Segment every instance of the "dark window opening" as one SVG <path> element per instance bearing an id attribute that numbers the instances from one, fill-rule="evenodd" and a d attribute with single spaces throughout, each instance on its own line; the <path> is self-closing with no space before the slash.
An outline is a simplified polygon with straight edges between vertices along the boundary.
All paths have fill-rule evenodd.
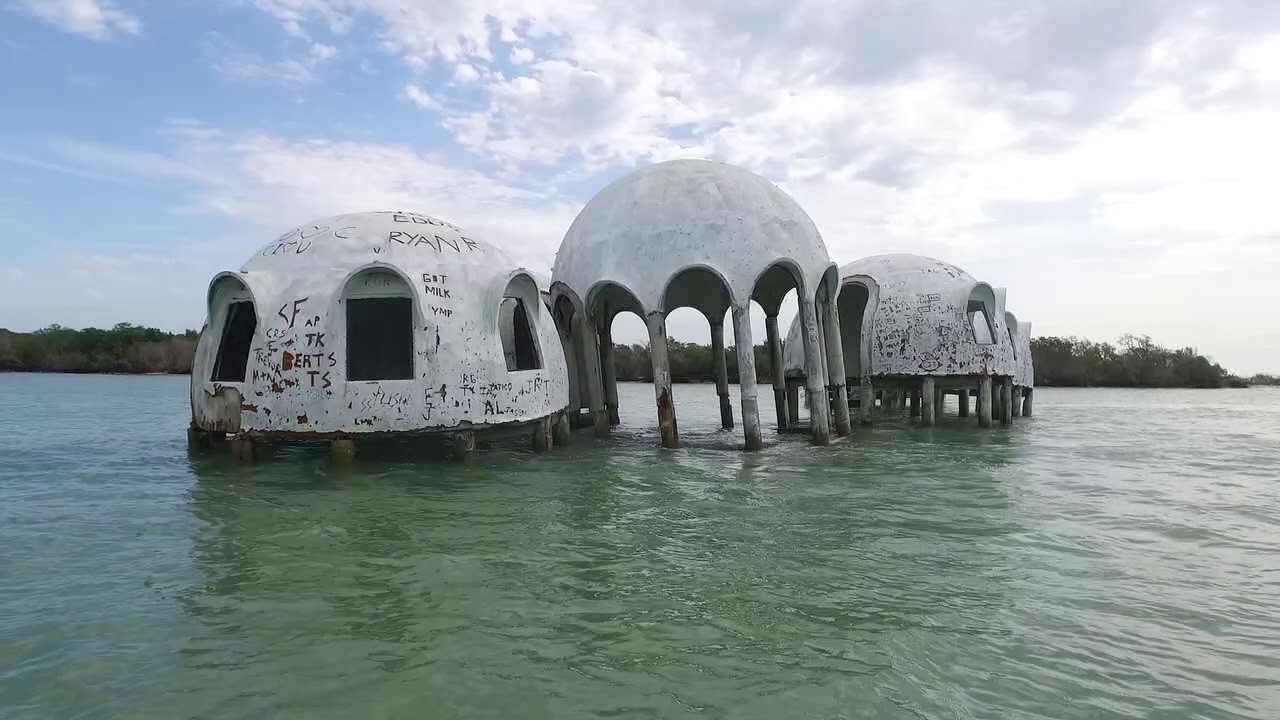
<path id="1" fill-rule="evenodd" d="M 1007 328 L 1007 329 L 1012 348 L 1014 359 L 1018 359 L 1018 344 L 1013 327 L 1011 326 Z"/>
<path id="2" fill-rule="evenodd" d="M 537 339 L 523 301 L 516 298 L 504 298 L 500 314 L 500 324 L 505 326 L 500 329 L 508 371 L 517 371 L 536 370 L 541 368 Z"/>
<path id="3" fill-rule="evenodd" d="M 994 328 L 982 302 L 970 299 L 968 306 L 968 312 L 975 339 L 978 344 L 993 344 L 995 335 Z"/>
<path id="4" fill-rule="evenodd" d="M 412 299 L 399 297 L 379 297 L 375 298 L 351 298 L 346 300 L 347 360 L 347 380 L 354 381 L 413 379 L 413 336 Z"/>
<path id="5" fill-rule="evenodd" d="M 253 303 L 250 301 L 232 302 L 228 307 L 211 379 L 220 382 L 245 382 L 247 363 L 252 342 L 256 329 L 256 315 Z"/>

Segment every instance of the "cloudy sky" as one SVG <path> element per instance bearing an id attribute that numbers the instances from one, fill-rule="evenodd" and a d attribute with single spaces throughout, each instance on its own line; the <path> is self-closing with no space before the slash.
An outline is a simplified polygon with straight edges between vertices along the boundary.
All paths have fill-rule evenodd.
<path id="1" fill-rule="evenodd" d="M 1078 335 L 1106 341 L 1134 331 L 1175 346 L 1193 345 L 1237 373 L 1280 369 L 1280 3 L 1255 0 L 725 0 L 592 3 L 588 0 L 0 0 L 0 326 L 27 330 L 54 322 L 75 326 L 137 322 L 169 328 L 199 327 L 206 282 L 215 270 L 236 267 L 265 240 L 311 218 L 364 209 L 415 209 L 446 218 L 506 247 L 528 267 L 545 271 L 575 212 L 604 184 L 639 165 L 679 157 L 711 157 L 763 173 L 797 198 L 815 220 L 837 262 L 883 252 L 912 252 L 944 258 L 1009 291 L 1009 307 L 1040 335 Z M 672 333 L 703 340 L 706 326 L 682 314 Z M 619 327 L 624 340 L 641 338 L 639 320 Z"/>

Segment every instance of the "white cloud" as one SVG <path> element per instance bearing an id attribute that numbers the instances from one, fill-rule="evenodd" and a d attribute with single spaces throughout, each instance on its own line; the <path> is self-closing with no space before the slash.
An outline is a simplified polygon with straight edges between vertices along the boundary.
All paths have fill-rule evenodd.
<path id="1" fill-rule="evenodd" d="M 107 40 L 120 35 L 137 35 L 141 34 L 142 24 L 138 18 L 118 9 L 108 0 L 18 0 L 18 7 L 30 14 L 69 33 L 78 34 L 98 41 Z"/>
<path id="2" fill-rule="evenodd" d="M 302 85 L 334 52 L 353 57 L 370 39 L 403 64 L 392 93 L 437 116 L 453 141 L 448 162 L 419 148 L 215 133 L 192 125 L 182 161 L 217 180 L 197 179 L 194 208 L 276 227 L 341 210 L 404 204 L 448 216 L 462 225 L 486 223 L 543 269 L 579 203 L 606 179 L 634 165 L 676 157 L 710 156 L 746 166 L 779 182 L 811 213 L 840 262 L 877 252 L 906 251 L 940 255 L 1010 288 L 1010 306 L 1044 333 L 1078 333 L 1102 339 L 1128 331 L 1150 331 L 1169 344 L 1202 344 L 1203 316 L 1172 294 L 1196 272 L 1219 279 L 1276 266 L 1280 219 L 1265 192 L 1280 184 L 1280 74 L 1280 6 L 1162 0 L 1001 1 L 708 2 L 693 4 L 659 0 L 640 6 L 539 0 L 252 0 L 300 41 L 294 67 L 255 56 L 235 67 L 245 76 L 278 76 Z M 1264 302 L 1235 286 L 1229 291 L 1240 307 L 1218 338 L 1220 360 L 1244 370 L 1280 355 L 1280 345 L 1252 346 L 1248 330 L 1271 322 Z M 1143 303 L 1129 289 L 1160 284 Z M 1068 267 L 1076 274 L 1068 281 L 1054 277 Z"/>
<path id="3" fill-rule="evenodd" d="M 340 53 L 336 47 L 320 43 L 311 43 L 305 53 L 299 57 L 269 60 L 255 52 L 245 49 L 222 35 L 213 34 L 206 40 L 206 51 L 214 67 L 226 77 L 236 81 L 265 82 L 294 87 L 315 84 L 320 78 L 320 70 Z"/>

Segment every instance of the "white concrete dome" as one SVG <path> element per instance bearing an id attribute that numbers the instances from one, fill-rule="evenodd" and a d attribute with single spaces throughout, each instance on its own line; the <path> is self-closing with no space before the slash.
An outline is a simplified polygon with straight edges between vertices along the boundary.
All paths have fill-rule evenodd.
<path id="1" fill-rule="evenodd" d="M 742 168 L 706 160 L 675 160 L 644 167 L 606 186 L 583 208 L 564 237 L 554 264 L 553 283 L 568 286 L 588 307 L 594 304 L 601 288 L 613 283 L 629 292 L 640 307 L 624 307 L 644 315 L 685 305 L 722 313 L 726 306 L 746 307 L 754 294 L 767 310 L 795 285 L 811 298 L 832 264 L 819 231 L 803 209 L 773 183 Z M 690 268 L 721 277 L 729 297 L 708 276 L 668 289 L 673 279 Z M 778 278 L 761 277 L 779 263 L 791 271 Z"/>
<path id="2" fill-rule="evenodd" d="M 568 403 L 565 360 L 556 329 L 532 274 L 516 266 L 501 249 L 435 217 L 409 212 L 372 212 L 337 216 L 300 226 L 268 243 L 246 261 L 240 271 L 215 275 L 208 292 L 208 320 L 200 339 L 192 375 L 193 424 L 199 429 L 272 434 L 326 435 L 436 430 L 528 422 L 559 413 Z"/>
<path id="3" fill-rule="evenodd" d="M 913 254 L 887 254 L 858 259 L 839 268 L 841 291 L 837 302 L 846 375 L 854 379 L 872 376 L 965 376 L 987 374 L 1013 376 L 1017 368 L 1015 342 L 1004 310 L 1004 292 L 976 279 L 952 264 Z M 784 366 L 787 375 L 804 375 L 800 323 L 793 322 L 785 343 Z"/>

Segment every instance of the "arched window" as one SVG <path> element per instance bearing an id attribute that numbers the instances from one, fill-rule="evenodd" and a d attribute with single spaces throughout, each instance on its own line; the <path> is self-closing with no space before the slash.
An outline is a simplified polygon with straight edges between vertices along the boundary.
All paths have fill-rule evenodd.
<path id="1" fill-rule="evenodd" d="M 219 341 L 210 379 L 216 382 L 245 382 L 249 354 L 257 324 L 255 306 L 247 288 L 240 282 L 229 277 L 219 279 L 213 290 L 214 306 L 223 308 L 220 322 Z"/>
<path id="2" fill-rule="evenodd" d="M 344 290 L 346 328 L 346 376 L 348 381 L 398 380 L 414 378 L 414 327 L 412 294 L 408 284 L 398 275 L 390 271 L 374 269 L 360 273 L 351 279 Z"/>
<path id="3" fill-rule="evenodd" d="M 543 365 L 537 334 L 531 313 L 538 311 L 541 297 L 533 280 L 526 276 L 517 276 L 508 284 L 499 308 L 498 325 L 507 371 L 524 371 L 541 369 Z"/>
<path id="4" fill-rule="evenodd" d="M 989 286 L 984 283 L 978 283 L 971 291 L 967 306 L 967 312 L 976 343 L 984 345 L 994 344 L 996 340 L 996 333 L 992 318 L 995 305 L 994 293 Z"/>

